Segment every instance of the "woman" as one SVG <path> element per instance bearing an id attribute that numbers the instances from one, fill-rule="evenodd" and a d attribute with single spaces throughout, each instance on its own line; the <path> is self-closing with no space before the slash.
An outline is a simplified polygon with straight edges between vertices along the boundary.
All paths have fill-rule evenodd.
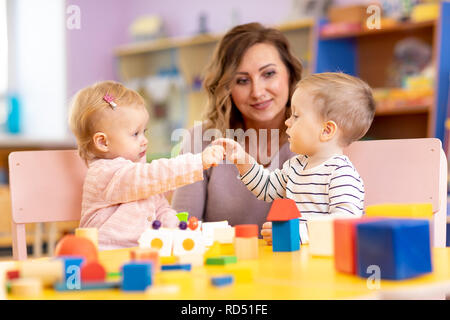
<path id="1" fill-rule="evenodd" d="M 282 167 L 283 163 L 294 155 L 289 148 L 284 121 L 290 116 L 290 101 L 295 85 L 301 78 L 302 66 L 299 60 L 291 53 L 289 43 L 283 34 L 278 30 L 264 27 L 257 22 L 234 27 L 222 38 L 217 47 L 207 71 L 204 83 L 208 96 L 206 119 L 203 124 L 192 129 L 189 139 L 184 141 L 182 152 L 201 152 L 210 142 L 212 136 L 218 139 L 218 135 L 236 137 L 239 142 L 245 144 L 246 151 L 271 170 Z M 238 172 L 233 164 L 225 164 L 210 169 L 205 172 L 204 180 L 175 190 L 172 200 L 172 207 L 178 211 L 185 211 L 205 222 L 228 220 L 230 225 L 245 224 L 257 224 L 261 229 L 272 204 L 258 200 L 237 178 Z"/>

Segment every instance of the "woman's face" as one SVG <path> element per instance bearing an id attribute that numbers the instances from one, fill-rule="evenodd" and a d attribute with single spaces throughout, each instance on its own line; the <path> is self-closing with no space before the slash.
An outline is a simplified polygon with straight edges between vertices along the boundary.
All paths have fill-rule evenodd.
<path id="1" fill-rule="evenodd" d="M 265 43 L 258 43 L 249 48 L 245 53 L 237 70 L 232 83 L 231 92 L 232 99 L 239 110 L 242 114 L 247 127 L 269 127 L 278 126 L 277 121 L 284 122 L 286 105 L 289 97 L 289 74 L 287 68 L 283 62 L 275 46 Z"/>

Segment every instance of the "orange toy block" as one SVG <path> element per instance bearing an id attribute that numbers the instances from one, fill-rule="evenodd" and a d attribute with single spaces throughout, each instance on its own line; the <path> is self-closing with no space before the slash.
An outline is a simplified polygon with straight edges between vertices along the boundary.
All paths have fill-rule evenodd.
<path id="1" fill-rule="evenodd" d="M 380 218 L 361 218 L 357 219 L 351 218 L 347 219 L 344 218 L 340 219 L 334 219 L 334 257 L 335 269 L 340 272 L 351 274 L 357 274 L 356 242 L 356 226 L 361 223 L 374 221 L 376 220 L 380 220 Z"/>
<path id="2" fill-rule="evenodd" d="M 152 248 L 132 248 L 130 252 L 130 256 L 131 260 L 136 261 L 148 261 L 152 262 L 153 266 L 153 270 L 159 270 L 160 263 L 159 262 L 159 256 L 158 251 Z"/>
<path id="3" fill-rule="evenodd" d="M 86 262 L 98 260 L 98 252 L 96 247 L 94 243 L 90 240 L 86 238 L 72 235 L 66 235 L 59 241 L 55 249 L 55 256 L 81 256 L 85 258 Z"/>
<path id="4" fill-rule="evenodd" d="M 235 246 L 235 254 L 238 260 L 255 259 L 259 258 L 258 257 L 258 226 L 251 224 L 245 224 L 241 225 L 235 225 L 235 238 L 234 242 Z"/>
<path id="5" fill-rule="evenodd" d="M 84 282 L 104 282 L 106 278 L 106 272 L 104 268 L 100 263 L 93 261 L 85 263 L 81 266 L 81 281 Z"/>

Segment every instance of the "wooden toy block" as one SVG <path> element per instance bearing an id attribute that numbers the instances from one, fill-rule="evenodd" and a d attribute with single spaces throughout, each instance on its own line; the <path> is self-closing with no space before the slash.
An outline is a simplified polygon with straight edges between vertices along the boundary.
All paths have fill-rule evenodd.
<path id="1" fill-rule="evenodd" d="M 188 218 L 189 214 L 188 212 L 179 212 L 181 213 L 177 213 L 176 216 L 178 217 L 179 221 L 181 221 L 188 222 Z"/>
<path id="2" fill-rule="evenodd" d="M 81 266 L 85 260 L 85 258 L 80 256 L 81 257 L 71 256 L 59 256 L 61 257 L 57 257 L 62 260 L 64 264 L 64 281 L 67 281 L 69 277 L 71 280 L 74 276 L 78 278 L 77 281 L 80 281 L 81 277 Z"/>
<path id="3" fill-rule="evenodd" d="M 416 204 L 389 204 L 371 205 L 366 207 L 365 211 L 367 217 L 380 217 L 403 218 L 414 218 L 429 219 L 433 217 L 433 209 L 431 203 L 418 203 Z"/>
<path id="4" fill-rule="evenodd" d="M 152 248 L 132 248 L 130 251 L 130 259 L 133 261 L 148 261 L 152 263 L 154 267 L 153 270 L 159 270 L 160 266 L 159 260 L 159 256 L 158 251 Z"/>
<path id="5" fill-rule="evenodd" d="M 221 256 L 222 254 L 221 250 L 221 246 L 219 242 L 217 241 L 213 243 L 212 246 L 207 249 L 204 254 L 205 259 L 211 257 Z"/>
<path id="6" fill-rule="evenodd" d="M 14 280 L 15 279 L 20 278 L 20 274 L 19 270 L 10 270 L 12 271 L 7 271 L 6 274 L 6 279 L 10 280 Z"/>
<path id="7" fill-rule="evenodd" d="M 36 297 L 42 294 L 42 289 L 43 285 L 41 279 L 37 278 L 22 278 L 18 279 L 15 279 L 10 282 L 11 294 L 23 297 Z"/>
<path id="8" fill-rule="evenodd" d="M 333 217 L 322 217 L 318 218 L 307 220 L 307 225 L 309 233 L 309 251 L 311 255 L 316 256 L 333 256 L 334 252 L 334 230 Z"/>
<path id="9" fill-rule="evenodd" d="M 162 265 L 161 267 L 161 271 L 169 271 L 178 270 L 191 271 L 191 264 L 171 264 L 167 265 Z"/>
<path id="10" fill-rule="evenodd" d="M 209 265 L 225 265 L 235 263 L 237 262 L 237 257 L 235 256 L 223 256 L 219 257 L 211 257 L 206 259 L 206 264 Z"/>
<path id="11" fill-rule="evenodd" d="M 185 290 L 192 290 L 194 286 L 194 280 L 196 283 L 197 279 L 193 276 L 191 272 L 187 272 L 183 270 L 174 270 L 169 272 L 162 272 L 158 273 L 157 280 L 158 285 L 175 285 L 179 286 Z"/>
<path id="12" fill-rule="evenodd" d="M 252 282 L 254 278 L 252 269 L 247 267 L 243 267 L 238 265 L 226 265 L 225 267 L 225 271 L 233 275 L 236 283 L 248 283 Z"/>
<path id="13" fill-rule="evenodd" d="M 65 271 L 64 270 L 64 264 L 63 260 L 59 259 L 55 259 L 51 260 L 41 260 L 37 261 L 29 260 L 21 261 L 18 267 L 19 272 L 21 278 L 36 278 L 40 279 L 43 286 L 52 286 L 54 283 L 62 281 L 64 278 Z"/>
<path id="14" fill-rule="evenodd" d="M 335 269 L 340 272 L 352 274 L 356 274 L 357 272 L 356 240 L 356 226 L 361 223 L 381 220 L 381 218 L 349 218 L 340 218 L 334 220 L 334 257 Z"/>
<path id="15" fill-rule="evenodd" d="M 432 271 L 431 258 L 431 248 L 429 222 L 428 220 L 411 219 L 385 219 L 377 221 L 364 223 L 357 225 L 357 247 L 358 275 L 362 277 L 369 277 L 374 273 L 368 267 L 375 266 L 379 269 L 381 279 L 398 280 L 406 279 L 422 275 Z"/>
<path id="16" fill-rule="evenodd" d="M 173 234 L 173 255 L 194 254 L 203 254 L 205 250 L 205 246 L 203 237 L 201 232 L 197 231 L 185 230 L 175 230 Z"/>
<path id="17" fill-rule="evenodd" d="M 166 257 L 161 257 L 159 258 L 159 262 L 161 265 L 164 264 L 174 264 L 178 262 L 178 256 L 168 256 Z"/>
<path id="18" fill-rule="evenodd" d="M 220 249 L 221 255 L 235 255 L 234 242 L 234 240 L 233 239 L 233 243 L 221 243 L 220 245 Z"/>
<path id="19" fill-rule="evenodd" d="M 205 241 L 205 245 L 208 246 L 212 245 L 214 241 L 214 229 L 217 228 L 224 228 L 229 226 L 228 221 L 221 221 L 219 222 L 204 222 L 201 224 L 201 228 L 203 236 Z"/>
<path id="20" fill-rule="evenodd" d="M 83 283 L 86 282 L 104 282 L 106 278 L 106 272 L 104 268 L 100 263 L 96 262 L 87 262 L 82 265 L 81 270 L 81 280 Z"/>
<path id="21" fill-rule="evenodd" d="M 216 228 L 213 229 L 213 237 L 214 241 L 217 241 L 222 244 L 232 244 L 234 241 L 235 233 L 235 229 L 230 226 L 224 228 L 220 227 Z"/>
<path id="22" fill-rule="evenodd" d="M 268 214 L 267 219 L 268 221 L 272 221 L 272 250 L 275 252 L 296 251 L 300 249 L 300 230 L 299 219 L 301 215 L 294 200 L 290 199 L 275 199 Z"/>
<path id="23" fill-rule="evenodd" d="M 202 254 L 185 254 L 177 256 L 179 264 L 190 264 L 194 267 L 199 266 L 203 266 L 204 264 L 204 258 Z"/>
<path id="24" fill-rule="evenodd" d="M 64 291 L 83 290 L 81 291 L 88 290 L 103 290 L 120 288 L 121 282 L 117 281 L 113 282 L 89 282 L 81 283 L 80 287 L 78 288 L 70 288 L 65 284 L 67 283 L 56 283 L 54 286 L 54 290 L 59 291 Z"/>
<path id="25" fill-rule="evenodd" d="M 272 248 L 273 252 L 287 252 L 296 251 L 300 249 L 300 241 L 299 230 L 300 228 L 299 223 L 299 219 L 293 219 L 286 221 L 272 221 Z"/>
<path id="26" fill-rule="evenodd" d="M 80 256 L 84 257 L 86 261 L 98 261 L 98 252 L 97 248 L 92 241 L 86 238 L 81 237 L 73 235 L 66 235 L 59 241 L 55 249 L 55 256 Z"/>
<path id="27" fill-rule="evenodd" d="M 152 267 L 151 263 L 139 262 L 128 263 L 122 266 L 122 290 L 127 291 L 145 291 L 152 283 Z"/>
<path id="28" fill-rule="evenodd" d="M 238 260 L 254 259 L 258 259 L 258 226 L 251 224 L 245 224 L 241 225 L 235 225 L 235 250 L 236 256 Z"/>
<path id="29" fill-rule="evenodd" d="M 220 287 L 232 284 L 234 279 L 233 280 L 233 276 L 228 275 L 226 276 L 222 276 L 212 277 L 211 279 L 211 283 L 213 286 Z"/>
<path id="30" fill-rule="evenodd" d="M 98 229 L 96 228 L 76 228 L 75 231 L 75 236 L 77 236 L 85 238 L 92 241 L 96 248 L 98 248 Z"/>
<path id="31" fill-rule="evenodd" d="M 173 240 L 173 230 L 168 229 L 164 228 L 157 229 L 157 230 L 148 228 L 150 229 L 145 230 L 138 240 L 139 247 L 144 248 L 152 248 L 158 250 L 159 256 L 163 257 L 164 256 L 171 256 L 172 252 Z"/>

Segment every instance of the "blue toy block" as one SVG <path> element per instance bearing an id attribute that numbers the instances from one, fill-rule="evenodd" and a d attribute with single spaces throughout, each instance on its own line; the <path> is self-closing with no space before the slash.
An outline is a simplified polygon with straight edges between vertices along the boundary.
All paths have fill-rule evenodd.
<path id="1" fill-rule="evenodd" d="M 234 279 L 233 276 L 220 276 L 218 277 L 212 277 L 211 279 L 211 283 L 215 286 L 224 286 L 232 284 Z"/>
<path id="2" fill-rule="evenodd" d="M 171 264 L 169 265 L 162 265 L 161 267 L 161 271 L 167 271 L 178 270 L 182 270 L 191 271 L 191 264 Z"/>
<path id="3" fill-rule="evenodd" d="M 122 270 L 122 290 L 127 291 L 145 291 L 152 283 L 152 264 L 143 262 L 139 263 L 137 262 L 127 263 L 128 264 L 123 265 Z"/>
<path id="4" fill-rule="evenodd" d="M 273 252 L 285 252 L 296 251 L 300 249 L 299 221 L 299 219 L 293 219 L 285 221 L 272 221 L 272 240 Z"/>
<path id="5" fill-rule="evenodd" d="M 377 221 L 369 222 L 357 225 L 357 242 L 356 240 L 357 254 L 358 274 L 362 277 L 368 277 L 374 275 L 367 270 L 374 270 L 368 266 L 375 266 L 379 267 L 381 279 L 398 280 L 415 277 L 432 271 L 431 258 L 429 220 L 405 219 L 384 219 Z"/>
<path id="6" fill-rule="evenodd" d="M 57 291 L 70 291 L 79 290 L 77 291 L 84 290 L 86 291 L 91 290 L 104 290 L 118 288 L 120 287 L 120 282 L 115 281 L 117 282 L 99 282 L 85 283 L 81 283 L 80 287 L 79 289 L 75 288 L 69 288 L 66 283 L 59 282 L 54 284 L 54 289 Z"/>
<path id="7" fill-rule="evenodd" d="M 81 271 L 80 273 L 82 263 L 85 261 L 85 258 L 81 256 L 60 256 L 56 259 L 62 259 L 64 262 L 64 282 L 67 282 L 67 280 L 75 275 L 77 275 L 79 282 L 81 279 Z"/>

